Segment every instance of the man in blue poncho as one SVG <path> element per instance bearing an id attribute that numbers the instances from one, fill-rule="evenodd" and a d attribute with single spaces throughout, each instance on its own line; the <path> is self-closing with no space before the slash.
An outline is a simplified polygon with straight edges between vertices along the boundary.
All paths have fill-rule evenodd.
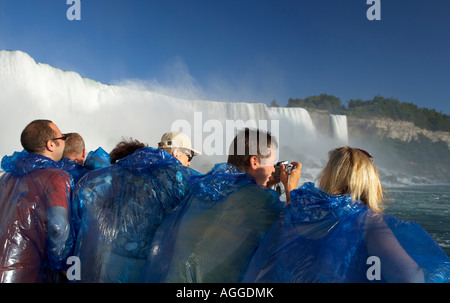
<path id="1" fill-rule="evenodd" d="M 176 158 L 165 151 L 148 147 L 138 141 L 121 141 L 110 154 L 113 165 L 87 173 L 75 187 L 73 202 L 77 214 L 75 222 L 78 232 L 74 254 L 80 258 L 81 271 L 80 282 L 138 282 L 150 248 L 154 233 L 166 215 L 179 205 L 188 192 L 187 180 L 197 172 L 185 166 Z M 190 140 L 184 142 L 180 149 L 192 151 Z"/>
<path id="2" fill-rule="evenodd" d="M 100 147 L 95 151 L 91 151 L 86 158 L 85 142 L 79 133 L 66 133 L 67 138 L 65 142 L 65 146 L 62 160 L 60 162 L 64 170 L 68 171 L 73 178 L 75 184 L 88 172 L 91 170 L 107 166 L 110 164 L 110 159 L 109 154 Z"/>
<path id="3" fill-rule="evenodd" d="M 6 173 L 0 177 L 0 282 L 55 282 L 58 276 L 57 272 L 62 269 L 72 246 L 73 237 L 71 233 L 69 214 L 70 189 L 73 184 L 72 179 L 66 171 L 62 170 L 57 162 L 62 158 L 65 137 L 54 123 L 48 120 L 35 120 L 24 129 L 21 135 L 21 143 L 25 150 L 3 158 L 1 166 Z"/>
<path id="4" fill-rule="evenodd" d="M 84 165 L 84 164 L 86 157 L 86 153 L 85 144 L 84 140 L 79 133 L 67 133 L 66 135 L 65 146 L 63 155 L 63 159 L 68 158 L 80 165 Z"/>
<path id="5" fill-rule="evenodd" d="M 277 193 L 266 186 L 274 170 L 274 163 L 276 156 L 277 142 L 271 134 L 260 130 L 245 129 L 237 134 L 230 147 L 228 162 L 217 164 L 207 175 L 192 177 L 190 184 L 192 193 L 174 213 L 165 219 L 155 236 L 143 276 L 143 282 L 240 282 L 248 261 L 283 206 Z"/>

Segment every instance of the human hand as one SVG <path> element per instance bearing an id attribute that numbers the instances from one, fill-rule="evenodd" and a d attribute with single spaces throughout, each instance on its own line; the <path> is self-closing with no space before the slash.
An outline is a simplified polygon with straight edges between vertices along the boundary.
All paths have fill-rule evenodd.
<path id="1" fill-rule="evenodd" d="M 280 177 L 279 179 L 280 181 L 284 186 L 286 190 L 288 187 L 289 178 L 289 174 L 285 165 L 283 164 L 281 164 L 280 167 Z"/>
<path id="2" fill-rule="evenodd" d="M 269 177 L 269 181 L 268 181 L 266 186 L 270 188 L 276 184 L 278 184 L 280 182 L 280 178 L 275 178 L 274 175 L 272 175 Z"/>
<path id="3" fill-rule="evenodd" d="M 298 162 L 294 161 L 295 162 L 291 162 L 292 166 L 293 166 L 290 175 L 288 185 L 288 187 L 286 187 L 286 190 L 290 191 L 296 189 L 298 185 L 299 181 L 301 177 L 301 172 L 302 164 Z"/>

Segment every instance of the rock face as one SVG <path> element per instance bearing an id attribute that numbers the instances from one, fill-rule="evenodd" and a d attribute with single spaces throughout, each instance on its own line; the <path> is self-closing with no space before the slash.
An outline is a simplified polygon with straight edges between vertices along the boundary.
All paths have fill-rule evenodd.
<path id="1" fill-rule="evenodd" d="M 386 118 L 366 118 L 347 116 L 347 124 L 349 145 L 367 148 L 377 159 L 377 165 L 384 180 L 393 184 L 399 184 L 403 182 L 404 176 L 408 176 L 410 183 L 420 183 L 435 182 L 450 183 L 450 132 L 432 131 L 417 127 L 412 122 L 402 121 L 396 121 Z M 316 129 L 322 133 L 327 134 L 332 130 L 329 111 L 308 109 Z M 424 141 L 424 137 L 432 142 Z"/>
<path id="2" fill-rule="evenodd" d="M 415 126 L 412 122 L 402 121 L 395 121 L 391 119 L 381 118 L 373 118 L 365 119 L 352 117 L 348 117 L 348 128 L 350 134 L 360 136 L 374 135 L 381 139 L 385 138 L 398 139 L 405 142 L 409 142 L 412 140 L 417 140 L 419 135 L 422 135 L 428 138 L 433 142 L 444 141 L 450 149 L 450 132 L 434 131 L 425 130 Z"/>
<path id="3" fill-rule="evenodd" d="M 411 122 L 403 121 L 397 121 L 386 118 L 364 118 L 347 116 L 347 120 L 349 137 L 371 137 L 375 136 L 380 139 L 388 138 L 400 140 L 404 142 L 409 142 L 412 140 L 417 140 L 420 134 L 428 138 L 433 142 L 444 141 L 450 150 L 450 132 L 436 131 L 432 131 L 420 128 L 416 126 Z M 330 115 L 328 111 L 311 109 L 308 110 L 316 128 L 323 133 L 328 133 L 330 130 Z"/>

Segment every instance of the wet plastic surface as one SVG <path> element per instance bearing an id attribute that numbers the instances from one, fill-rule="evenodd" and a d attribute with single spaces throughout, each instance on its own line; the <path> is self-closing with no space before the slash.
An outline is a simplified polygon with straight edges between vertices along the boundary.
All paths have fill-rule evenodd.
<path id="1" fill-rule="evenodd" d="M 5 156 L 2 160 L 2 168 L 6 173 L 0 177 L 0 282 L 54 282 L 57 278 L 56 272 L 63 269 L 65 265 L 65 260 L 70 253 L 74 238 L 70 224 L 69 215 L 70 187 L 74 184 L 68 173 L 60 169 L 60 165 L 47 157 L 24 152 L 16 152 L 11 156 Z"/>
<path id="2" fill-rule="evenodd" d="M 140 275 L 146 260 L 155 231 L 164 218 L 168 214 L 181 202 L 188 192 L 187 180 L 198 173 L 190 168 L 182 166 L 178 160 L 164 151 L 151 148 L 142 148 L 131 155 L 110 166 L 89 172 L 80 181 L 75 188 L 73 202 L 75 217 L 75 223 L 78 234 L 74 254 L 80 257 L 81 265 L 81 282 L 139 282 Z"/>
<path id="3" fill-rule="evenodd" d="M 69 158 L 65 158 L 60 161 L 59 162 L 64 170 L 68 171 L 73 178 L 75 184 L 89 171 L 105 167 L 110 165 L 110 158 L 109 154 L 100 147 L 97 150 L 89 152 L 86 158 L 84 165 L 81 165 L 74 161 Z"/>
<path id="4" fill-rule="evenodd" d="M 193 178 L 191 183 L 192 193 L 172 215 L 167 217 L 156 233 L 143 276 L 143 282 L 240 282 L 248 262 L 253 253 L 279 213 L 283 205 L 280 201 L 276 192 L 268 188 L 257 185 L 252 177 L 231 164 L 222 163 L 216 165 L 208 174 Z"/>
<path id="5" fill-rule="evenodd" d="M 374 282 L 448 282 L 450 275 L 450 260 L 431 236 L 416 223 L 402 221 L 389 214 L 377 214 L 358 201 L 352 203 L 350 197 L 345 195 L 329 195 L 315 187 L 313 183 L 307 183 L 291 193 L 291 202 L 269 232 L 250 263 L 244 282 L 351 282 L 355 283 Z"/>

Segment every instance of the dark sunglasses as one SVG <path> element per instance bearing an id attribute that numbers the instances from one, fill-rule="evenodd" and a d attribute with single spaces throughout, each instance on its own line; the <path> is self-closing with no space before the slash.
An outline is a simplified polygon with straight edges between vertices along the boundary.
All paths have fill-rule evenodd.
<path id="1" fill-rule="evenodd" d="M 192 152 L 184 152 L 183 150 L 183 152 L 188 158 L 188 162 L 192 162 L 191 161 L 193 157 L 194 156 Z"/>
<path id="2" fill-rule="evenodd" d="M 67 139 L 67 135 L 65 134 L 64 133 L 61 137 L 49 139 L 53 141 L 56 140 L 61 140 L 65 141 Z"/>

